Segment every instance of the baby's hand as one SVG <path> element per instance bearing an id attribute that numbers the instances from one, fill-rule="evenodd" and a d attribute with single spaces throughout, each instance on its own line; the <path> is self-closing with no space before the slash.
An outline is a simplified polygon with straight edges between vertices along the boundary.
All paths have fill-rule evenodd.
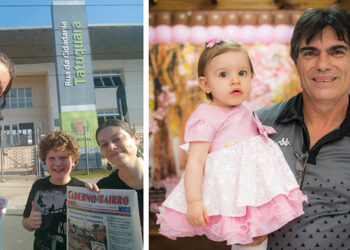
<path id="1" fill-rule="evenodd" d="M 200 227 L 206 227 L 209 220 L 206 210 L 201 201 L 197 201 L 195 202 L 191 202 L 187 204 L 187 220 L 190 225 Z"/>
<path id="2" fill-rule="evenodd" d="M 41 212 L 36 210 L 36 204 L 33 200 L 32 203 L 32 209 L 29 218 L 28 222 L 30 227 L 34 229 L 39 229 L 42 223 L 42 217 Z"/>

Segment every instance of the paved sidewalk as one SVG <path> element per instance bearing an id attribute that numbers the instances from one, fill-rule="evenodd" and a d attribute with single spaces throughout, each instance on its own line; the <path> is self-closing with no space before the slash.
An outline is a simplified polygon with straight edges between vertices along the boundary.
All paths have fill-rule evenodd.
<path id="1" fill-rule="evenodd" d="M 36 179 L 36 175 L 31 175 L 21 176 L 15 175 L 17 176 L 5 176 L 5 182 L 0 182 L 0 195 L 8 199 L 8 209 L 23 209 L 30 190 L 32 185 Z"/>
<path id="2" fill-rule="evenodd" d="M 30 190 L 33 183 L 36 179 L 36 175 L 13 175 L 7 176 L 6 174 L 5 178 L 5 182 L 1 183 L 0 181 L 0 195 L 8 199 L 8 205 L 4 221 L 3 230 L 3 246 L 4 250 L 29 250 L 33 249 L 34 234 L 24 229 L 22 225 L 22 215 L 27 198 Z"/>

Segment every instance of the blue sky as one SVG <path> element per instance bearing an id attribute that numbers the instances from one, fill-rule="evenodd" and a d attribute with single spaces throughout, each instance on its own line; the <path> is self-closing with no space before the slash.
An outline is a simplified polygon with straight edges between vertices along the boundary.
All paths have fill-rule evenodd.
<path id="1" fill-rule="evenodd" d="M 0 27 L 17 27 L 40 26 L 52 26 L 51 13 L 51 6 L 52 0 L 0 0 Z M 88 24 L 143 24 L 143 0 L 85 0 L 87 11 Z"/>

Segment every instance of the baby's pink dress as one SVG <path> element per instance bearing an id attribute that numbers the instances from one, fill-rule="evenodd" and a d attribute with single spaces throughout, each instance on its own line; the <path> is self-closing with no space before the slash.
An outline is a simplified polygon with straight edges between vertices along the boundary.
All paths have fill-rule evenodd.
<path id="1" fill-rule="evenodd" d="M 201 103 L 188 120 L 185 129 L 185 142 L 212 142 L 206 162 L 202 184 L 202 199 L 209 218 L 209 222 L 206 228 L 190 226 L 185 218 L 187 210 L 183 175 L 178 184 L 162 205 L 164 210 L 158 217 L 157 223 L 160 224 L 160 233 L 172 239 L 179 237 L 189 237 L 197 235 L 205 235 L 210 239 L 216 241 L 227 241 L 227 245 L 238 244 L 246 244 L 252 242 L 252 238 L 270 233 L 278 229 L 290 221 L 303 214 L 303 201 L 307 201 L 307 197 L 302 194 L 295 178 L 283 156 L 279 146 L 266 135 L 275 132 L 272 127 L 264 127 L 254 113 L 243 104 L 229 108 L 224 108 Z"/>

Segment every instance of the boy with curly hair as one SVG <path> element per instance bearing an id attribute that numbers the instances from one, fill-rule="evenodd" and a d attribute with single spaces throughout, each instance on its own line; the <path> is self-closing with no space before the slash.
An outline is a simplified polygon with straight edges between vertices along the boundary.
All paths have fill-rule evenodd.
<path id="1" fill-rule="evenodd" d="M 85 183 L 77 179 L 70 177 L 70 173 L 78 163 L 80 152 L 77 143 L 73 137 L 66 133 L 61 131 L 56 131 L 45 136 L 41 141 L 39 145 L 40 158 L 45 164 L 50 175 L 49 177 L 43 178 L 36 181 L 33 185 L 29 194 L 23 215 L 22 225 L 29 231 L 35 230 L 35 237 L 33 249 L 47 250 L 55 249 L 57 250 L 66 249 L 66 196 L 67 186 L 73 186 L 84 187 Z"/>

